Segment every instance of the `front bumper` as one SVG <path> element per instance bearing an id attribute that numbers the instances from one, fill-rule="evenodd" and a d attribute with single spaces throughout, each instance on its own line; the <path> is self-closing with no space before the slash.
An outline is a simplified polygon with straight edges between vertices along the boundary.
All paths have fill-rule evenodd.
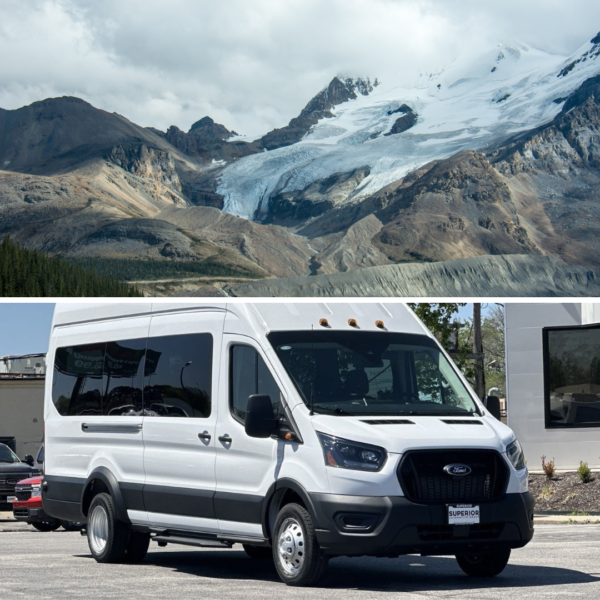
<path id="1" fill-rule="evenodd" d="M 480 525 L 454 526 L 448 525 L 446 504 L 434 505 L 416 504 L 403 497 L 373 497 L 314 494 L 310 495 L 315 514 L 317 540 L 325 554 L 332 556 L 395 556 L 403 554 L 438 555 L 452 555 L 464 553 L 482 553 L 523 547 L 533 538 L 534 497 L 528 492 L 521 494 L 506 494 L 501 500 L 480 504 Z"/>
<path id="2" fill-rule="evenodd" d="M 40 502 L 38 506 L 28 506 L 28 502 L 13 502 L 13 514 L 16 520 L 29 523 L 40 522 L 53 522 L 55 519 L 46 514 Z"/>

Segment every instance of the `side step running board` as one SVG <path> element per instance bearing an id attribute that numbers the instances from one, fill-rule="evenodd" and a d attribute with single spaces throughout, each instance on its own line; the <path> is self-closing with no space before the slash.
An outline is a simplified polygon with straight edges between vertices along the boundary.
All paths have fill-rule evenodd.
<path id="1" fill-rule="evenodd" d="M 153 541 L 157 542 L 161 545 L 169 543 L 201 547 L 226 548 L 230 548 L 232 544 L 223 541 L 188 537 L 165 535 L 158 535 L 151 538 Z"/>

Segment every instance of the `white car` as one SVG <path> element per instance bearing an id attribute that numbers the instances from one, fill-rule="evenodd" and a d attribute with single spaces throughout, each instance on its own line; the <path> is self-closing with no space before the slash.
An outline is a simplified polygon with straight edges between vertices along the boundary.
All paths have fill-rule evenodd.
<path id="1" fill-rule="evenodd" d="M 462 571 L 475 576 L 495 576 L 505 568 L 512 549 L 524 547 L 533 537 L 533 504 L 523 452 L 512 431 L 485 408 L 433 336 L 407 306 L 400 303 L 258 303 L 217 301 L 192 304 L 57 304 L 47 360 L 54 372 L 46 380 L 44 510 L 57 519 L 86 522 L 90 551 L 98 562 L 141 561 L 150 542 L 225 547 L 240 542 L 252 558 L 272 557 L 282 581 L 291 585 L 313 585 L 325 571 L 330 556 L 455 555 Z"/>

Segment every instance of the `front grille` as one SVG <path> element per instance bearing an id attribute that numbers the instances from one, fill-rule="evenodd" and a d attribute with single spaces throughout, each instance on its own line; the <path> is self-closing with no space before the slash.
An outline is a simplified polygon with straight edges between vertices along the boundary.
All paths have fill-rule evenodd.
<path id="1" fill-rule="evenodd" d="M 5 491 L 7 490 L 13 492 L 17 483 L 22 480 L 26 479 L 32 476 L 31 473 L 15 474 L 11 474 L 9 475 L 4 475 L 0 476 L 0 491 Z"/>
<path id="2" fill-rule="evenodd" d="M 449 541 L 459 539 L 477 540 L 496 539 L 502 534 L 504 524 L 499 523 L 495 524 L 481 524 L 466 526 L 465 533 L 457 532 L 455 527 L 451 525 L 429 526 L 417 526 L 419 538 L 424 541 Z"/>
<path id="3" fill-rule="evenodd" d="M 26 501 L 30 499 L 32 495 L 32 485 L 24 485 L 22 486 L 17 486 L 15 489 L 15 495 L 18 501 Z"/>
<path id="4" fill-rule="evenodd" d="M 496 500 L 503 496 L 508 485 L 509 471 L 506 463 L 498 452 L 489 450 L 428 450 L 424 451 L 410 451 L 405 454 L 398 468 L 398 478 L 405 496 L 413 502 L 426 503 L 475 503 Z M 443 468 L 452 464 L 466 465 L 472 470 L 468 475 L 460 476 L 447 474 Z"/>

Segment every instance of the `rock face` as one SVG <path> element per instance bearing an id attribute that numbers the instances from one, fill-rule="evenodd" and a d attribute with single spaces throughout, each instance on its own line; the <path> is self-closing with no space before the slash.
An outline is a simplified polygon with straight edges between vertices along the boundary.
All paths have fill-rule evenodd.
<path id="1" fill-rule="evenodd" d="M 333 116 L 331 112 L 332 108 L 357 97 L 357 93 L 365 96 L 374 90 L 370 80 L 335 77 L 328 86 L 313 98 L 302 111 L 299 116 L 291 120 L 289 124 L 285 127 L 271 131 L 260 139 L 260 146 L 268 150 L 272 150 L 293 144 L 301 140 L 304 135 L 321 119 Z"/>
<path id="2" fill-rule="evenodd" d="M 387 136 L 402 133 L 413 127 L 417 122 L 418 115 L 407 104 L 402 104 L 399 108 L 391 112 L 390 114 L 400 113 L 400 115 L 394 123 L 390 131 L 383 135 Z"/>
<path id="3" fill-rule="evenodd" d="M 44 100 L 16 110 L 8 110 L 0 109 L 0 166 L 11 171 L 27 171 L 37 173 L 41 165 L 77 148 L 88 149 L 96 147 L 104 148 L 132 140 L 145 142 L 148 146 L 164 147 L 164 141 L 152 132 L 136 125 L 119 115 L 105 112 L 78 98 L 63 97 Z"/>
<path id="4" fill-rule="evenodd" d="M 189 131 L 185 133 L 175 126 L 171 126 L 164 135 L 167 141 L 173 146 L 185 154 L 199 158 L 205 161 L 209 161 L 213 159 L 224 160 L 230 160 L 258 151 L 253 145 L 244 143 L 238 144 L 223 143 L 230 138 L 237 135 L 235 132 L 227 130 L 223 125 L 215 123 L 210 117 L 205 117 L 192 125 Z"/>
<path id="5" fill-rule="evenodd" d="M 369 167 L 363 167 L 348 173 L 337 173 L 310 185 L 300 192 L 286 192 L 271 196 L 269 200 L 268 211 L 265 216 L 265 222 L 276 223 L 283 225 L 294 225 L 299 223 L 306 224 L 307 221 L 328 211 L 347 200 L 370 172 Z"/>
<path id="6" fill-rule="evenodd" d="M 346 273 L 289 279 L 280 279 L 230 286 L 226 289 L 230 295 L 245 297 L 480 297 L 540 297 L 583 296 L 596 297 L 600 292 L 600 270 L 567 265 L 554 258 L 535 256 L 485 256 L 438 263 L 379 266 Z"/>

